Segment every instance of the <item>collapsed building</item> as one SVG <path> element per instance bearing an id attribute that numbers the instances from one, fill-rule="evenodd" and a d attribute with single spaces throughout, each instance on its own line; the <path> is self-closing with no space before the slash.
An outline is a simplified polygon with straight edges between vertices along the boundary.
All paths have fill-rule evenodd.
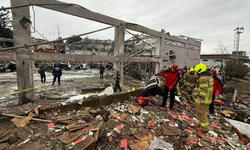
<path id="1" fill-rule="evenodd" d="M 18 89 L 22 92 L 18 92 L 19 100 L 20 104 L 24 104 L 34 101 L 34 92 L 33 67 L 34 61 L 55 62 L 98 62 L 113 63 L 114 70 L 120 70 L 121 74 L 121 82 L 123 85 L 124 73 L 128 64 L 135 70 L 141 70 L 150 68 L 149 72 L 152 74 L 160 71 L 163 66 L 168 66 L 176 62 L 181 67 L 192 67 L 200 62 L 201 40 L 184 36 L 173 36 L 163 30 L 160 32 L 136 24 L 130 23 L 93 12 L 77 5 L 68 4 L 53 0 L 45 0 L 37 4 L 35 0 L 11 0 L 13 19 L 14 39 L 15 47 L 0 49 L 0 51 L 9 51 L 7 52 L 1 52 L 2 57 L 0 59 L 6 61 L 16 61 L 17 71 L 17 79 Z M 81 101 L 75 102 L 71 105 L 64 103 L 50 108 L 45 106 L 41 115 L 37 112 L 38 107 L 34 108 L 35 115 L 31 113 L 27 118 L 22 119 L 24 122 L 14 118 L 13 122 L 18 128 L 12 132 L 4 133 L 1 138 L 2 142 L 9 141 L 13 144 L 19 142 L 14 148 L 20 146 L 25 149 L 36 145 L 38 149 L 45 146 L 54 148 L 52 142 L 60 148 L 64 147 L 68 148 L 79 149 L 104 147 L 108 149 L 111 148 L 125 148 L 138 149 L 142 147 L 146 149 L 150 146 L 149 144 L 156 137 L 154 141 L 164 143 L 159 138 L 168 142 L 163 144 L 164 146 L 168 145 L 169 148 L 185 149 L 197 149 L 202 148 L 207 149 L 211 146 L 216 149 L 221 148 L 230 149 L 231 147 L 236 148 L 246 148 L 247 140 L 239 140 L 234 132 L 232 137 L 227 135 L 233 131 L 231 126 L 227 124 L 219 128 L 220 117 L 215 116 L 216 120 L 213 125 L 216 131 L 206 135 L 196 133 L 194 127 L 198 124 L 196 119 L 190 116 L 194 116 L 192 111 L 181 113 L 183 103 L 177 104 L 177 112 L 168 112 L 159 109 L 157 104 L 154 104 L 141 110 L 134 102 L 134 98 L 128 96 L 139 96 L 139 91 L 129 92 L 122 95 L 116 95 L 108 97 L 102 97 L 99 99 L 91 98 L 86 101 Z M 29 26 L 23 26 L 18 23 L 25 17 L 29 19 L 29 6 L 37 6 L 104 23 L 112 26 L 102 29 L 115 28 L 115 39 L 105 42 L 97 40 L 89 43 L 74 43 L 65 48 L 65 54 L 57 53 L 33 53 L 30 47 L 41 44 L 56 43 L 67 38 L 53 41 L 45 41 L 35 44 L 31 44 L 30 30 Z M 26 126 L 32 118 L 37 117 L 48 121 L 47 125 L 34 123 L 30 128 Z M 29 133 L 38 128 L 41 128 L 48 132 L 40 133 L 36 131 L 30 137 Z M 107 138 L 112 145 L 106 143 L 105 147 L 101 142 L 95 144 L 99 138 L 107 142 Z M 102 108 L 97 109 L 98 104 L 105 105 L 106 109 L 110 111 L 111 115 Z M 133 38 L 126 40 L 124 38 L 125 32 L 130 33 Z M 110 121 L 106 131 L 104 125 L 108 117 Z M 144 33 L 141 35 L 135 35 L 130 30 Z M 46 139 L 48 143 L 38 144 L 41 139 Z M 87 35 L 87 33 L 77 35 L 80 36 Z M 90 106 L 96 108 L 88 108 L 86 103 Z M 194 110 L 194 104 L 189 106 Z M 49 121 L 56 118 L 55 122 Z M 10 126 L 9 123 L 3 127 Z M 159 98 L 155 98 L 156 103 Z M 69 108 L 75 108 L 70 111 Z M 175 128 L 181 126 L 181 129 Z M 206 142 L 203 142 L 204 136 Z M 182 125 L 183 120 L 186 122 Z M 11 50 L 16 52 L 8 52 Z M 124 143 L 121 147 L 120 143 Z M 157 125 L 162 123 L 162 126 Z M 120 101 L 125 102 L 121 104 Z M 122 124 L 124 121 L 126 125 Z"/>

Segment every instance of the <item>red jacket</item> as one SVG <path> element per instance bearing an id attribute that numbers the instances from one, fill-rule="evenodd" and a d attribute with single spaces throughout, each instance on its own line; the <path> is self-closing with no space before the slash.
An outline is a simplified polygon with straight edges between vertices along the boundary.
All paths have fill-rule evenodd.
<path id="1" fill-rule="evenodd" d="M 218 88 L 219 94 L 220 95 L 224 94 L 223 93 L 223 88 L 221 87 L 223 87 L 220 79 L 216 76 L 212 77 L 214 78 L 213 93 L 213 95 L 215 95 Z"/>
<path id="2" fill-rule="evenodd" d="M 157 74 L 154 74 L 158 76 L 163 76 L 167 74 L 166 80 L 165 81 L 165 85 L 168 87 L 173 86 L 171 87 L 176 88 L 177 85 L 179 81 L 180 77 L 180 75 L 178 71 L 174 72 L 171 72 L 171 69 L 166 69 L 168 70 L 165 70 Z"/>
<path id="3" fill-rule="evenodd" d="M 180 77 L 183 77 L 183 71 L 181 70 L 179 71 L 178 71 L 180 75 Z"/>

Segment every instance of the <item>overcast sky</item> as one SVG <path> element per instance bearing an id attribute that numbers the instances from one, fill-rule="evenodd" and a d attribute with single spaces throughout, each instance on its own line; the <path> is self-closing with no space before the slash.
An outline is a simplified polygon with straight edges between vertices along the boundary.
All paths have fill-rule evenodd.
<path id="1" fill-rule="evenodd" d="M 233 51 L 234 43 L 234 37 L 235 33 L 234 29 L 238 27 L 244 27 L 244 32 L 240 36 L 240 50 L 247 51 L 247 54 L 250 55 L 250 0 L 154 0 L 91 0 L 71 0 L 70 3 L 78 4 L 90 10 L 128 22 L 135 23 L 159 31 L 163 29 L 171 34 L 176 36 L 183 35 L 195 38 L 202 39 L 201 54 L 214 54 L 220 40 L 227 47 L 229 52 Z M 84 19 L 45 9 L 37 7 L 34 7 L 35 13 L 35 28 L 49 40 L 55 40 L 58 36 L 57 26 L 59 27 L 60 35 L 63 38 L 96 30 L 109 26 L 104 24 Z M 114 29 L 110 29 L 108 30 L 88 35 L 89 38 L 104 39 L 114 39 Z M 0 5 L 6 7 L 10 6 L 10 0 L 0 0 Z M 38 34 L 33 32 L 32 36 L 39 38 L 43 38 Z M 34 24 L 33 10 L 31 12 L 32 19 L 31 17 L 32 24 Z M 66 2 L 66 0 L 60 0 Z"/>

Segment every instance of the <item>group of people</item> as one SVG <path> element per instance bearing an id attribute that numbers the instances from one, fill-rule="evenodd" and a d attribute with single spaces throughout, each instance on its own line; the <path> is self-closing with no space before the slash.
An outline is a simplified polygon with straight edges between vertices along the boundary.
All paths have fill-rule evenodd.
<path id="1" fill-rule="evenodd" d="M 55 65 L 53 71 L 52 70 L 52 75 L 54 76 L 52 85 L 53 87 L 56 81 L 57 78 L 58 84 L 59 86 L 60 84 L 60 80 L 62 75 L 62 71 L 59 65 Z M 46 82 L 46 78 L 45 69 L 44 67 L 40 67 L 38 71 L 38 74 L 39 72 L 41 78 L 41 82 L 44 83 Z"/>
<path id="2" fill-rule="evenodd" d="M 54 76 L 52 85 L 53 87 L 56 81 L 57 78 L 58 84 L 59 85 L 61 84 L 60 81 L 61 78 L 60 78 L 62 75 L 62 71 L 59 65 L 55 65 L 53 71 L 52 70 L 52 75 Z M 114 78 L 115 83 L 114 92 L 116 92 L 118 88 L 121 92 L 122 90 L 120 86 L 120 81 L 121 77 L 119 71 L 120 70 L 117 70 L 115 75 Z M 40 67 L 38 71 L 38 74 L 39 72 L 41 78 L 41 82 L 44 83 L 46 82 L 46 78 L 45 69 L 44 67 Z M 102 63 L 98 69 L 100 70 L 100 79 L 103 79 L 103 76 L 105 68 Z M 86 63 L 83 64 L 85 65 L 83 65 L 86 70 Z"/>
<path id="3" fill-rule="evenodd" d="M 181 89 L 180 87 L 178 88 L 179 83 L 182 79 L 183 84 L 186 88 L 187 94 L 187 100 L 190 102 L 195 100 L 197 117 L 200 123 L 200 127 L 196 130 L 203 131 L 209 131 L 209 125 L 207 117 L 208 108 L 210 113 L 214 113 L 214 102 L 217 89 L 219 93 L 219 98 L 222 99 L 222 91 L 223 93 L 222 87 L 223 87 L 220 79 L 216 75 L 217 71 L 214 69 L 207 69 L 207 66 L 203 64 L 197 64 L 194 68 L 190 68 L 186 73 L 178 71 L 178 64 L 174 64 L 167 69 L 164 69 L 159 73 L 153 75 L 160 76 L 164 76 L 166 75 L 165 79 L 164 88 L 164 93 L 162 102 L 161 107 L 166 107 L 166 101 L 168 97 L 168 93 L 170 92 L 170 105 L 169 109 L 172 110 L 174 109 L 175 97 L 175 93 L 176 89 Z"/>

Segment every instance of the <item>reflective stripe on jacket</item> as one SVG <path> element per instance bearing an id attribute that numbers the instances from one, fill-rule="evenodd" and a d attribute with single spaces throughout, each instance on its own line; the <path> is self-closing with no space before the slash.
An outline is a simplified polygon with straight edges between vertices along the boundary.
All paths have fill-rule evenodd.
<path id="1" fill-rule="evenodd" d="M 195 84 L 197 80 L 197 78 L 195 74 L 192 75 L 191 73 L 187 73 L 184 77 L 184 83 L 186 83 L 186 85 L 193 87 L 194 87 Z"/>
<path id="2" fill-rule="evenodd" d="M 204 77 L 203 75 L 198 79 L 196 83 L 196 87 L 193 92 L 192 95 L 193 99 L 196 101 L 198 98 L 200 101 L 200 103 L 206 104 L 210 104 L 212 102 L 213 86 L 213 82 L 214 84 L 213 78 L 212 76 L 207 74 L 207 70 L 204 74 Z"/>

